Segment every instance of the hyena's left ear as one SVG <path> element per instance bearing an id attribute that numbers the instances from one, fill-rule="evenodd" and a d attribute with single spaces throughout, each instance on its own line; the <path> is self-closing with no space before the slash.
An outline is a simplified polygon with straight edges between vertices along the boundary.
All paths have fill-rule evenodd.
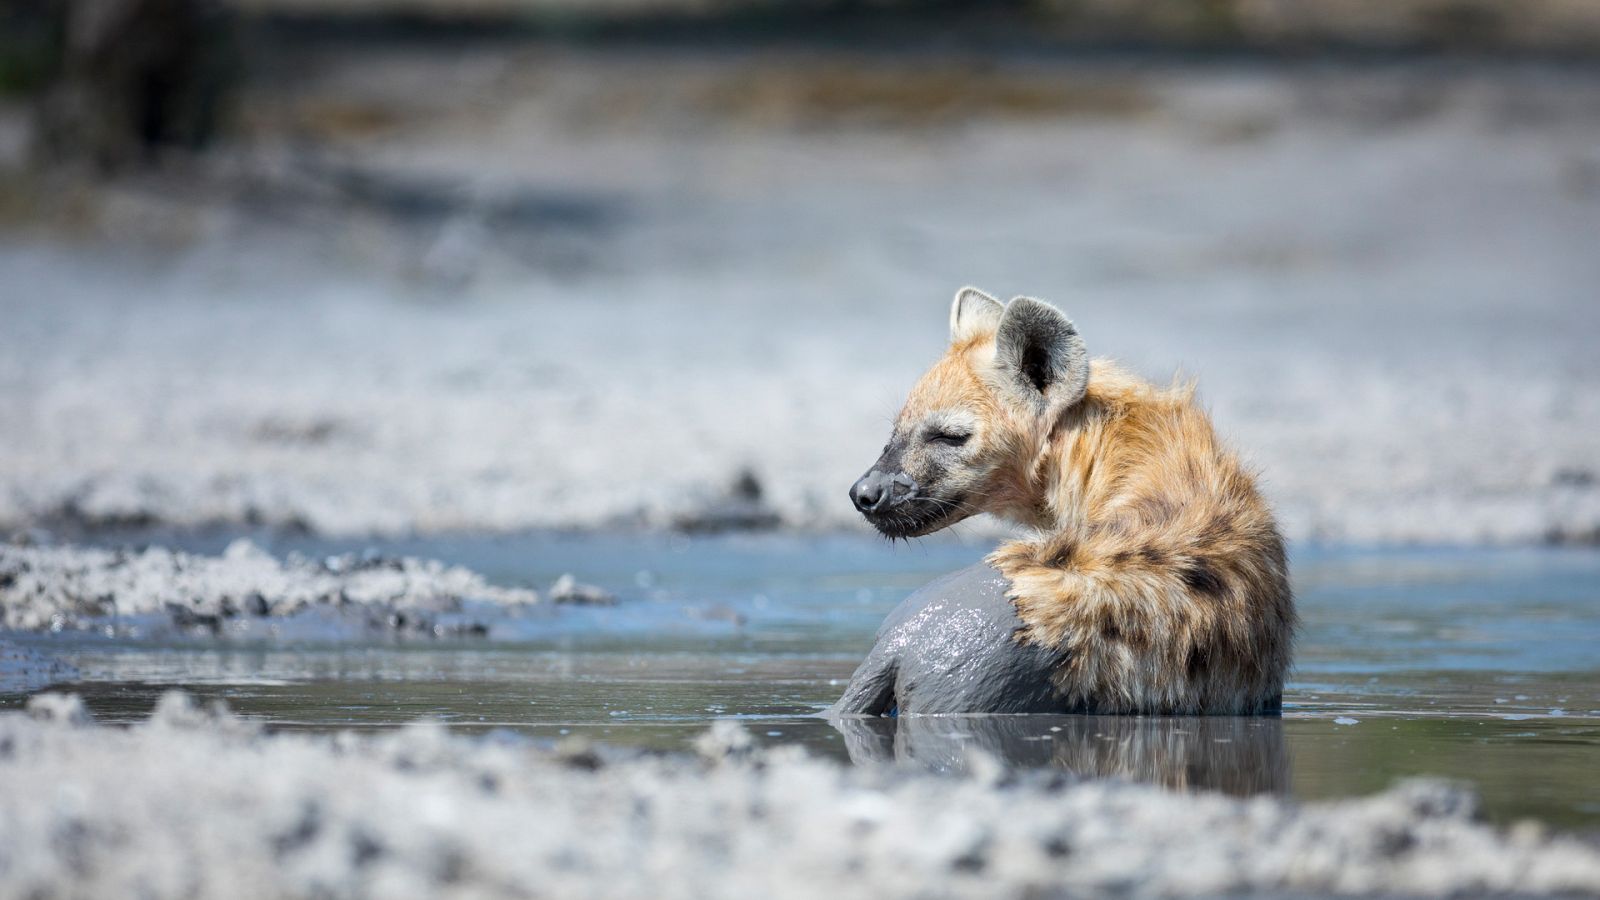
<path id="1" fill-rule="evenodd" d="M 950 312 L 950 338 L 952 344 L 993 331 L 999 322 L 1005 307 L 999 300 L 975 287 L 962 287 L 955 295 Z"/>
<path id="2" fill-rule="evenodd" d="M 1005 394 L 1021 405 L 1050 420 L 1080 401 L 1087 390 L 1089 375 L 1089 359 L 1083 340 L 1068 317 L 1053 306 L 1033 298 L 1017 297 L 1007 304 L 1001 317 L 996 338 L 995 370 Z"/>

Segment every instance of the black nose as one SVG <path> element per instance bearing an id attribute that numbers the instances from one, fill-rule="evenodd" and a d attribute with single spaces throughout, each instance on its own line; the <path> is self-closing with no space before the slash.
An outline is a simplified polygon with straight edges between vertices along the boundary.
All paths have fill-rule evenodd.
<path id="1" fill-rule="evenodd" d="M 874 469 L 863 476 L 851 487 L 850 496 L 856 508 L 865 515 L 876 512 L 888 503 L 891 492 L 891 477 Z"/>
<path id="2" fill-rule="evenodd" d="M 864 514 L 874 514 L 916 498 L 920 492 L 917 482 L 904 472 L 892 474 L 873 469 L 859 479 L 851 489 L 850 494 L 855 507 Z"/>

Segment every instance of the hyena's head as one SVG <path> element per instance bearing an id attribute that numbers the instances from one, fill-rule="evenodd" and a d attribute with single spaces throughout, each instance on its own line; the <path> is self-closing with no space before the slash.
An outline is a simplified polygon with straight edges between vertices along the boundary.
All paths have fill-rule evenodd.
<path id="1" fill-rule="evenodd" d="M 1028 472 L 1055 423 L 1085 396 L 1089 378 L 1089 356 L 1072 322 L 1051 304 L 1019 296 L 1006 305 L 975 288 L 964 288 L 955 296 L 950 315 L 951 342 L 945 355 L 919 380 L 900 413 L 882 455 L 849 491 L 854 505 L 881 533 L 894 538 L 929 534 L 982 511 L 1005 514 L 1034 505 L 1038 498 L 1019 496 Z"/>

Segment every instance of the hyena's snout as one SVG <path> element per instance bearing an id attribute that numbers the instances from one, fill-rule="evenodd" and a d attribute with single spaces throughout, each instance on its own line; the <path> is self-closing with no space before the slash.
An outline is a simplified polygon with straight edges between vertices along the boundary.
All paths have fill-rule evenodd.
<path id="1" fill-rule="evenodd" d="M 917 482 L 904 472 L 890 473 L 874 468 L 857 480 L 850 490 L 850 496 L 855 507 L 862 513 L 870 516 L 890 509 L 916 497 L 918 489 Z"/>

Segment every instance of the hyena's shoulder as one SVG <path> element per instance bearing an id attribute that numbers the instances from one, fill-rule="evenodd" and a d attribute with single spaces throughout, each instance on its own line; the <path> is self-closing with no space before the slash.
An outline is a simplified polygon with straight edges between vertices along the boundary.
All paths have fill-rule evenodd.
<path id="1" fill-rule="evenodd" d="M 1001 546 L 990 560 L 1011 579 L 1024 639 L 1069 651 L 1060 679 L 1064 694 L 1086 706 L 1106 711 L 1255 712 L 1276 701 L 1288 657 L 1294 622 L 1282 543 L 1270 511 L 1247 468 L 1221 443 L 1189 384 L 1158 389 L 1108 365 L 1100 365 L 1068 440 L 1059 448 L 1055 503 L 1063 526 L 1051 533 Z"/>

